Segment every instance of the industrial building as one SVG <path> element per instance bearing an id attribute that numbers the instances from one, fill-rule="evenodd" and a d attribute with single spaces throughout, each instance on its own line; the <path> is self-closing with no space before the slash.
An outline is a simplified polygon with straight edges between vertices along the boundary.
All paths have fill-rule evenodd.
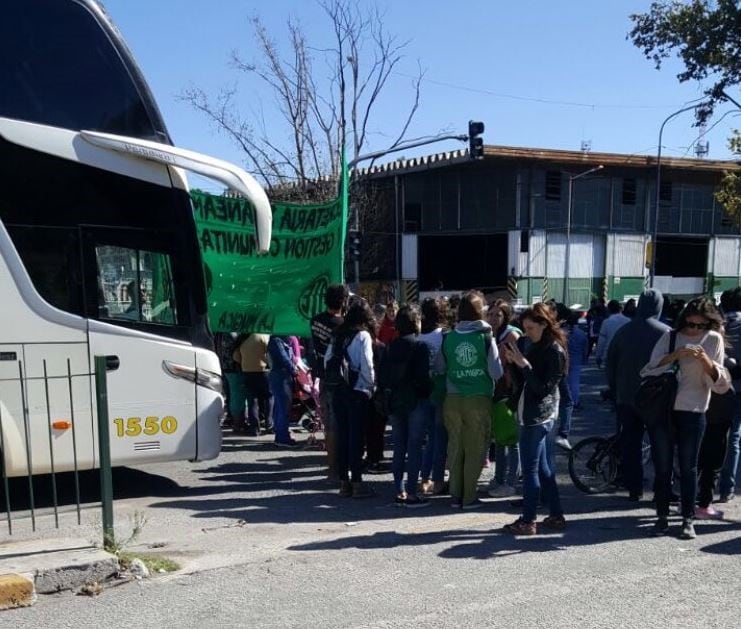
<path id="1" fill-rule="evenodd" d="M 660 164 L 660 190 L 656 196 L 657 158 L 653 156 L 492 146 L 484 146 L 483 159 L 471 160 L 466 150 L 392 162 L 356 172 L 356 179 L 368 193 L 361 225 L 363 244 L 361 275 L 366 293 L 392 282 L 405 300 L 435 292 L 453 293 L 474 287 L 490 293 L 507 289 L 525 304 L 551 297 L 570 304 L 587 304 L 594 297 L 625 299 L 639 294 L 648 280 L 653 232 L 657 227 L 655 286 L 674 296 L 691 296 L 706 292 L 716 294 L 739 283 L 741 275 L 741 230 L 713 196 L 724 172 L 741 168 L 736 162 L 662 157 Z M 658 224 L 654 223 L 658 195 Z"/>

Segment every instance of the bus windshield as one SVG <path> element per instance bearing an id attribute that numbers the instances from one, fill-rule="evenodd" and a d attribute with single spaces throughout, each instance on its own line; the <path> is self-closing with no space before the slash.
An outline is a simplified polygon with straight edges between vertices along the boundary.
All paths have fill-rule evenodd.
<path id="1" fill-rule="evenodd" d="M 0 116 L 71 129 L 89 129 L 167 142 L 167 134 L 156 106 L 131 57 L 120 53 L 125 46 L 96 6 L 81 1 L 35 0 L 8 0 L 0 11 L 0 109 Z"/>

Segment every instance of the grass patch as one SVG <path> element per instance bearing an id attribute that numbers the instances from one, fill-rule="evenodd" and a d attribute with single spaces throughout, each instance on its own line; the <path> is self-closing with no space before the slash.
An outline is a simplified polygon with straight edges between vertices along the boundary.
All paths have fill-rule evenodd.
<path id="1" fill-rule="evenodd" d="M 181 566 L 176 562 L 168 558 L 153 554 L 126 552 L 122 552 L 118 554 L 119 563 L 123 569 L 128 569 L 134 559 L 140 559 L 145 565 L 151 573 L 157 573 L 163 570 L 166 572 L 173 572 L 179 570 Z"/>

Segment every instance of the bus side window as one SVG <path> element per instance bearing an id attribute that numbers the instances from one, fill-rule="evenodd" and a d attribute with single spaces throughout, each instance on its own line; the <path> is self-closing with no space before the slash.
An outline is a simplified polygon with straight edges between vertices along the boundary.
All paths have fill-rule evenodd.
<path id="1" fill-rule="evenodd" d="M 67 312 L 78 315 L 83 315 L 82 300 L 82 283 L 79 258 L 79 242 L 76 229 L 51 226 L 38 226 L 7 224 L 6 227 L 34 286 L 43 299 L 53 306 Z"/>
<path id="2" fill-rule="evenodd" d="M 95 247 L 98 273 L 98 317 L 104 319 L 115 319 L 169 325 L 177 325 L 177 313 L 175 303 L 171 260 L 169 255 L 162 253 L 108 245 Z"/>

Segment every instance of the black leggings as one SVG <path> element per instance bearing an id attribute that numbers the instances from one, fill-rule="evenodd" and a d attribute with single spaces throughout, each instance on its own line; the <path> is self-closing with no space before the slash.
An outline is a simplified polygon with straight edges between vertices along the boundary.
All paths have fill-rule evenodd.
<path id="1" fill-rule="evenodd" d="M 361 392 L 342 387 L 335 392 L 332 399 L 337 423 L 337 461 L 339 480 L 346 481 L 351 478 L 352 482 L 362 482 L 362 459 L 369 412 L 368 408 L 370 401 L 367 395 Z"/>

